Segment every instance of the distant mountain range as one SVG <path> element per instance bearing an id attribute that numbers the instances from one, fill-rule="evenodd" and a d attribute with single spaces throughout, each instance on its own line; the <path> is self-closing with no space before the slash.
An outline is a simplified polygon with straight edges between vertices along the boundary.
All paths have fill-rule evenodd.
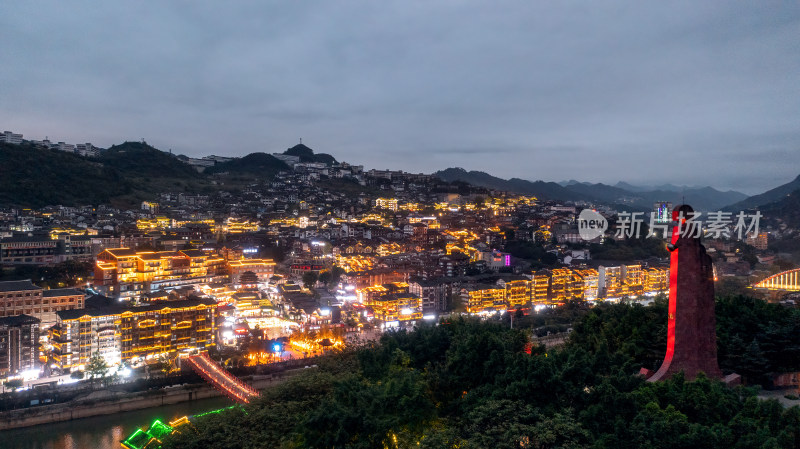
<path id="1" fill-rule="evenodd" d="M 507 180 L 478 171 L 467 171 L 461 168 L 449 168 L 435 173 L 435 175 L 446 181 L 461 181 L 489 188 L 509 191 L 536 196 L 543 199 L 567 201 L 582 201 L 597 202 L 627 208 L 646 210 L 651 210 L 655 202 L 668 201 L 676 205 L 685 201 L 699 210 L 716 210 L 747 198 L 745 194 L 734 191 L 720 191 L 711 187 L 693 187 L 665 185 L 649 190 L 621 182 L 613 186 L 600 183 L 594 184 L 572 180 L 560 183 L 539 181 L 532 182 L 515 178 Z"/>
<path id="2" fill-rule="evenodd" d="M 689 189 L 697 189 L 702 187 L 700 186 L 685 186 L 687 185 L 680 186 L 672 184 L 666 184 L 651 186 L 634 185 L 623 181 L 620 181 L 612 186 L 631 192 L 639 192 L 662 191 L 683 191 Z M 565 187 L 576 184 L 592 184 L 587 182 L 581 182 L 573 179 L 573 180 L 559 182 L 559 184 Z"/>
<path id="3" fill-rule="evenodd" d="M 800 175 L 794 179 L 794 180 L 760 194 L 749 197 L 743 200 L 729 205 L 726 209 L 733 211 L 752 209 L 772 203 L 778 202 L 800 189 Z"/>
<path id="4" fill-rule="evenodd" d="M 759 206 L 759 210 L 766 219 L 772 221 L 776 219 L 780 219 L 786 224 L 791 227 L 800 228 L 800 188 L 771 203 L 764 204 Z"/>
<path id="5" fill-rule="evenodd" d="M 224 177 L 226 188 L 248 179 L 269 179 L 279 171 L 288 169 L 288 164 L 268 153 L 254 153 L 209 167 L 202 173 L 179 157 L 159 150 L 143 142 L 125 142 L 100 152 L 99 157 L 87 158 L 57 150 L 43 149 L 29 143 L 18 145 L 0 143 L 0 206 L 38 207 L 57 204 L 74 205 L 110 203 L 121 206 L 129 206 L 165 191 L 208 192 L 220 188 L 211 181 Z M 724 208 L 733 211 L 760 208 L 774 212 L 775 216 L 785 216 L 780 211 L 786 208 L 797 208 L 800 186 L 800 175 L 790 182 L 758 195 L 749 197 L 737 191 L 720 191 L 711 187 L 696 187 L 665 185 L 648 187 L 619 182 L 614 185 L 581 182 L 574 180 L 563 182 L 532 181 L 516 178 L 504 179 L 479 171 L 468 171 L 461 168 L 449 168 L 433 174 L 446 182 L 460 181 L 478 187 L 519 193 L 557 201 L 585 201 L 611 205 L 619 209 L 650 210 L 655 202 L 668 201 L 677 204 L 685 201 L 699 210 L 716 210 Z M 330 165 L 337 162 L 330 154 L 316 153 L 302 143 L 288 149 L 282 154 L 299 157 L 301 162 L 315 162 Z"/>
<path id="6" fill-rule="evenodd" d="M 476 171 L 467 171 L 462 168 L 449 168 L 433 174 L 446 182 L 460 181 L 468 183 L 476 186 L 528 195 L 532 195 L 553 200 L 564 201 L 579 201 L 586 198 L 578 192 L 573 191 L 554 182 L 537 181 L 533 182 L 517 178 L 508 179 L 508 180 L 496 177 L 484 172 Z"/>

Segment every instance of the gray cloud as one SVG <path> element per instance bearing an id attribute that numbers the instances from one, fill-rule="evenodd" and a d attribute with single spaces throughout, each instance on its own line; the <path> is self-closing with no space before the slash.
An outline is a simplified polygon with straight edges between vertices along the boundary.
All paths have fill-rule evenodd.
<path id="1" fill-rule="evenodd" d="M 372 167 L 427 172 L 453 166 L 484 170 L 499 176 L 552 180 L 575 178 L 588 181 L 707 184 L 755 193 L 797 176 L 800 147 L 800 44 L 800 5 L 789 2 L 600 2 L 360 2 L 343 0 L 335 2 L 189 2 L 109 3 L 17 2 L 6 6 L 0 18 L 0 126 L 37 138 L 108 145 L 140 137 L 159 147 L 194 156 L 213 154 L 242 155 L 252 151 L 281 151 L 302 137 L 312 148 Z"/>

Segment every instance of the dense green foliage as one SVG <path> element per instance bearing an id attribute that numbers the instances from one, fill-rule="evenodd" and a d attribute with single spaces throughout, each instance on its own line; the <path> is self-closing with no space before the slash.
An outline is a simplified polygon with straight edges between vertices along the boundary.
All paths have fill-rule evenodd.
<path id="1" fill-rule="evenodd" d="M 743 296 L 717 297 L 716 306 L 718 357 L 720 368 L 727 373 L 735 372 L 743 376 L 748 383 L 766 386 L 770 384 L 769 376 L 776 373 L 800 371 L 800 309 L 787 309 L 782 306 Z M 575 324 L 571 339 L 571 344 L 593 351 L 608 351 L 621 353 L 633 360 L 637 367 L 643 367 L 654 370 L 660 366 L 666 345 L 667 302 L 663 298 L 646 307 L 639 304 L 600 305 L 592 309 Z"/>
<path id="2" fill-rule="evenodd" d="M 154 199 L 158 193 L 167 191 L 198 192 L 211 185 L 195 169 L 169 154 L 160 151 L 144 143 L 126 142 L 103 151 L 98 159 L 92 159 L 61 151 L 39 148 L 29 144 L 15 145 L 0 143 L 0 206 L 39 207 L 58 204 L 72 206 L 105 204 L 109 203 L 129 207 L 145 199 Z"/>
<path id="3" fill-rule="evenodd" d="M 788 309 L 756 299 L 742 296 L 718 299 L 716 306 L 717 316 L 718 355 L 722 370 L 736 371 L 746 377 L 748 382 L 765 385 L 769 383 L 767 375 L 773 373 L 800 371 L 800 309 Z"/>
<path id="4" fill-rule="evenodd" d="M 36 208 L 51 205 L 73 206 L 107 204 L 126 208 L 138 205 L 142 200 L 154 200 L 160 192 L 177 192 L 196 194 L 207 194 L 224 188 L 229 189 L 251 182 L 254 177 L 269 179 L 279 171 L 288 169 L 286 164 L 269 155 L 258 153 L 217 166 L 209 168 L 209 173 L 200 173 L 193 167 L 169 153 L 161 151 L 143 142 L 126 142 L 103 151 L 98 158 L 88 158 L 57 150 L 43 149 L 29 144 L 15 145 L 0 143 L 0 207 L 11 206 Z M 212 176 L 221 171 L 226 171 L 230 174 L 223 180 L 225 187 L 212 184 Z"/>
<path id="5" fill-rule="evenodd" d="M 43 149 L 27 143 L 16 145 L 0 143 L 0 207 L 11 206 L 36 208 L 51 205 L 79 206 L 84 205 L 110 204 L 121 207 L 132 207 L 144 200 L 154 200 L 159 193 L 172 192 L 207 194 L 222 189 L 232 189 L 251 183 L 256 179 L 271 179 L 280 171 L 290 169 L 286 163 L 266 153 L 254 153 L 209 167 L 202 173 L 185 162 L 186 156 L 177 157 L 168 152 L 161 151 L 143 142 L 124 142 L 101 152 L 98 158 L 87 158 L 74 154 L 56 150 Z M 330 165 L 337 162 L 333 156 L 322 153 L 314 154 L 311 149 L 299 144 L 285 153 L 298 155 L 303 162 L 320 162 Z M 363 189 L 355 183 L 357 194 Z"/>
<path id="6" fill-rule="evenodd" d="M 168 153 L 159 150 L 143 142 L 125 142 L 122 144 L 113 146 L 101 153 L 99 160 L 107 166 L 118 170 L 131 177 L 151 177 L 155 178 L 162 177 L 188 179 L 197 179 L 202 177 L 194 168 Z"/>
<path id="7" fill-rule="evenodd" d="M 66 261 L 61 263 L 49 266 L 25 265 L 18 265 L 11 267 L 5 267 L 0 270 L 0 281 L 22 280 L 29 279 L 39 286 L 45 288 L 64 288 L 70 286 L 80 285 L 93 276 L 94 264 L 90 262 Z"/>
<path id="8" fill-rule="evenodd" d="M 591 254 L 593 259 L 602 260 L 617 260 L 624 261 L 629 260 L 646 259 L 652 257 L 664 258 L 668 257 L 669 253 L 666 247 L 666 240 L 654 237 L 646 238 L 629 238 L 619 241 L 614 239 L 608 238 L 601 244 L 591 244 L 590 247 Z M 642 232 L 643 236 L 647 232 L 646 227 Z"/>
<path id="9" fill-rule="evenodd" d="M 642 360 L 657 358 L 635 343 L 655 338 L 660 331 L 649 328 L 647 322 L 661 319 L 663 304 L 647 307 L 622 304 L 587 309 L 576 307 L 564 316 L 579 315 L 570 343 L 558 351 L 535 346 L 529 355 L 525 350 L 528 330 L 512 329 L 503 323 L 461 319 L 384 335 L 378 344 L 339 355 L 265 393 L 263 397 L 241 410 L 199 418 L 194 424 L 195 430 L 173 435 L 165 443 L 165 448 L 303 448 L 610 448 L 787 448 L 800 446 L 800 408 L 785 409 L 775 401 L 759 401 L 750 388 L 728 388 L 720 382 L 702 377 L 688 383 L 679 375 L 668 381 L 650 384 L 635 374 Z M 777 319 L 768 306 L 752 306 L 753 319 Z M 728 333 L 750 332 L 728 322 L 721 320 Z M 749 304 L 738 298 L 721 305 L 720 310 Z"/>
<path id="10" fill-rule="evenodd" d="M 131 192 L 133 187 L 118 170 L 76 155 L 56 150 L 39 149 L 30 145 L 16 145 L 0 143 L 0 205 L 35 207 L 58 204 L 79 205 L 106 203 L 113 197 Z"/>
<path id="11" fill-rule="evenodd" d="M 561 266 L 557 255 L 549 251 L 541 244 L 528 241 L 516 240 L 511 240 L 505 243 L 504 249 L 514 257 L 525 260 L 531 264 L 531 268 L 535 270 L 542 268 L 553 268 Z"/>

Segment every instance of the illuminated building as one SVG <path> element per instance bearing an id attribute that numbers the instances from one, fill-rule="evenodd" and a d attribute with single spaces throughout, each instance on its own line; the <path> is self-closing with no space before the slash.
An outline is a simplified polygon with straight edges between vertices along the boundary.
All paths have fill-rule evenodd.
<path id="1" fill-rule="evenodd" d="M 375 318 L 385 322 L 417 320 L 422 318 L 421 301 L 419 297 L 410 293 L 394 293 L 390 294 L 386 294 L 371 300 L 365 305 L 373 309 Z"/>
<path id="2" fill-rule="evenodd" d="M 641 265 L 622 265 L 625 289 L 625 294 L 631 296 L 636 296 L 643 293 L 643 277 Z"/>
<path id="3" fill-rule="evenodd" d="M 262 307 L 269 307 L 273 304 L 267 299 L 263 299 L 257 289 L 244 289 L 232 294 L 231 299 L 235 308 L 237 317 L 247 317 L 260 316 L 261 314 Z"/>
<path id="4" fill-rule="evenodd" d="M 24 314 L 34 316 L 42 321 L 42 327 L 48 326 L 56 322 L 55 312 L 83 307 L 84 294 L 76 289 L 61 289 L 45 290 L 33 284 L 28 280 L 23 281 L 10 281 L 0 282 L 0 317 L 4 317 Z"/>
<path id="5" fill-rule="evenodd" d="M 398 211 L 398 200 L 393 198 L 379 198 L 375 200 L 375 208 L 388 209 L 392 211 Z"/>
<path id="6" fill-rule="evenodd" d="M 403 282 L 392 282 L 358 289 L 356 294 L 359 302 L 365 305 L 369 305 L 370 302 L 383 295 L 390 294 L 405 293 L 409 293 L 410 284 Z"/>
<path id="7" fill-rule="evenodd" d="M 598 272 L 599 275 L 598 286 L 600 293 L 604 298 L 620 298 L 626 294 L 624 286 L 624 279 L 622 267 L 608 267 L 600 266 Z"/>
<path id="8" fill-rule="evenodd" d="M 510 308 L 515 308 L 519 306 L 527 306 L 531 298 L 531 281 L 524 279 L 518 279 L 506 280 L 502 279 L 497 282 L 499 286 L 505 289 L 505 300 Z"/>
<path id="9" fill-rule="evenodd" d="M 672 223 L 672 211 L 673 207 L 671 202 L 655 202 L 653 208 L 655 223 L 662 224 L 667 224 Z"/>
<path id="10" fill-rule="evenodd" d="M 224 230 L 230 233 L 234 234 L 238 233 L 255 232 L 259 231 L 260 227 L 257 223 L 253 223 L 248 220 L 244 219 L 240 220 L 232 217 L 228 217 Z"/>
<path id="11" fill-rule="evenodd" d="M 580 299 L 587 301 L 593 301 L 598 299 L 599 295 L 598 289 L 599 277 L 597 270 L 591 269 L 580 269 L 578 270 L 573 270 L 573 276 L 577 276 L 577 279 L 580 285 Z"/>
<path id="12" fill-rule="evenodd" d="M 137 229 L 144 231 L 162 229 L 166 229 L 174 227 L 174 220 L 171 219 L 165 216 L 157 216 L 153 218 L 144 218 L 137 220 Z"/>
<path id="13" fill-rule="evenodd" d="M 664 291 L 668 288 L 669 282 L 669 268 L 647 268 L 643 269 L 640 264 L 632 264 L 615 267 L 598 267 L 599 278 L 598 287 L 601 297 L 608 298 L 620 298 L 626 296 L 637 296 L 646 293 L 651 293 Z"/>
<path id="14" fill-rule="evenodd" d="M 643 292 L 646 293 L 660 292 L 668 290 L 669 286 L 669 268 L 658 268 L 650 267 L 642 270 L 643 276 Z"/>
<path id="15" fill-rule="evenodd" d="M 195 349 L 204 350 L 214 345 L 216 309 L 216 302 L 208 299 L 152 302 L 140 307 L 126 307 L 114 305 L 105 307 L 58 312 L 58 322 L 50 331 L 53 348 L 51 356 L 61 369 L 68 370 L 85 365 L 96 351 L 109 363 L 126 362 L 136 362 L 162 354 Z"/>
<path id="16" fill-rule="evenodd" d="M 352 256 L 336 256 L 336 265 L 342 268 L 347 272 L 355 272 L 368 270 L 373 267 L 375 258 L 357 255 Z"/>
<path id="17" fill-rule="evenodd" d="M 561 303 L 565 302 L 573 298 L 574 289 L 573 288 L 573 274 L 571 270 L 567 268 L 560 268 L 551 270 L 549 302 Z"/>
<path id="18" fill-rule="evenodd" d="M 200 250 L 164 251 L 159 252 L 145 251 L 137 251 L 127 248 L 105 249 L 97 257 L 94 282 L 96 288 L 105 294 L 118 297 L 133 297 L 144 293 L 192 285 L 192 286 L 227 280 L 227 271 L 224 259 Z"/>
<path id="19" fill-rule="evenodd" d="M 38 347 L 40 327 L 40 320 L 32 316 L 26 315 L 18 315 L 9 317 L 0 318 L 0 376 L 8 376 L 35 369 L 38 361 Z"/>
<path id="20" fill-rule="evenodd" d="M 354 285 L 356 289 L 361 289 L 370 286 L 393 282 L 406 282 L 410 274 L 406 271 L 401 271 L 390 269 L 373 269 L 371 270 L 348 273 L 343 276 L 343 282 L 349 284 Z"/>
<path id="21" fill-rule="evenodd" d="M 228 268 L 230 272 L 231 279 L 231 283 L 238 284 L 242 274 L 246 272 L 252 272 L 257 276 L 260 282 L 265 282 L 274 274 L 275 262 L 270 259 L 241 259 L 239 260 L 232 260 L 227 262 Z"/>
<path id="22" fill-rule="evenodd" d="M 92 309 L 81 309 L 61 312 L 57 312 L 57 324 L 49 330 L 49 338 L 53 348 L 50 355 L 57 366 L 63 370 L 69 370 L 73 368 L 83 369 L 93 354 L 98 353 L 109 363 L 117 363 L 121 361 L 121 341 L 119 328 L 121 307 L 117 307 L 112 310 Z"/>
<path id="23" fill-rule="evenodd" d="M 495 312 L 506 309 L 505 294 L 505 289 L 493 285 L 491 286 L 482 286 L 466 289 L 466 305 L 468 313 Z"/>
<path id="24" fill-rule="evenodd" d="M 531 275 L 531 300 L 533 304 L 546 304 L 548 300 L 549 282 L 549 274 L 545 271 L 541 270 Z"/>

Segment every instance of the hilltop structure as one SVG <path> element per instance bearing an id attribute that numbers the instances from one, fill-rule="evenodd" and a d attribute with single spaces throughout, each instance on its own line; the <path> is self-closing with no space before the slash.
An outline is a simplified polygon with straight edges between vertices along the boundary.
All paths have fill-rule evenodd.
<path id="1" fill-rule="evenodd" d="M 700 235 L 687 228 L 694 212 L 689 205 L 680 205 L 673 210 L 672 217 L 677 223 L 673 230 L 671 242 L 668 246 L 670 253 L 670 277 L 667 345 L 665 358 L 660 368 L 648 381 L 664 380 L 681 371 L 690 380 L 695 378 L 701 372 L 712 378 L 723 378 L 717 360 L 715 308 L 712 259 L 707 255 L 705 248 L 700 242 Z"/>

